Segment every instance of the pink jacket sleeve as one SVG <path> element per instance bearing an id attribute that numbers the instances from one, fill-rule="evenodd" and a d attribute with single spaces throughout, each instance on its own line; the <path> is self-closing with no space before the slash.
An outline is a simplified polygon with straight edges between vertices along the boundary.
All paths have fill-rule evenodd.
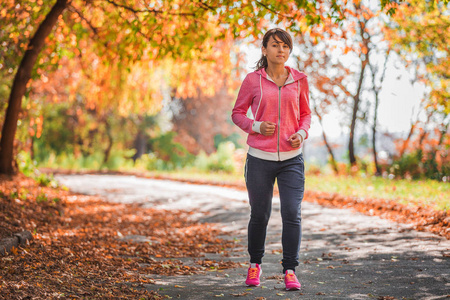
<path id="1" fill-rule="evenodd" d="M 255 132 L 252 129 L 253 120 L 247 117 L 248 110 L 251 105 L 253 100 L 252 89 L 250 79 L 248 74 L 242 84 L 240 88 L 236 102 L 232 111 L 232 121 L 239 127 L 244 131 L 250 134 Z"/>
<path id="2" fill-rule="evenodd" d="M 300 100 L 299 98 L 300 113 L 299 130 L 303 129 L 306 133 L 306 137 L 305 139 L 309 137 L 308 131 L 310 127 L 311 123 L 311 112 L 309 104 L 309 87 L 308 83 L 307 78 L 304 78 L 304 79 L 300 81 Z"/>

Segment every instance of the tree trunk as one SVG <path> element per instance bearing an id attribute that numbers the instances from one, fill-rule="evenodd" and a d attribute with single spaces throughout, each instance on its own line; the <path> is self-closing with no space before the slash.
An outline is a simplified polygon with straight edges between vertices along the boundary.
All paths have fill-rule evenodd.
<path id="1" fill-rule="evenodd" d="M 106 115 L 105 120 L 106 133 L 108 140 L 108 145 L 104 152 L 104 159 L 102 165 L 102 166 L 106 166 L 107 163 L 109 159 L 113 145 L 113 137 L 111 131 L 110 125 L 108 122 L 107 117 Z"/>
<path id="2" fill-rule="evenodd" d="M 376 128 L 377 116 L 378 98 L 378 94 L 376 97 L 375 112 L 374 119 L 374 123 L 372 129 L 372 137 L 373 157 L 376 170 L 375 172 L 375 176 L 381 176 L 381 169 L 379 165 L 377 157 L 376 142 L 376 132 L 377 134 Z"/>
<path id="3" fill-rule="evenodd" d="M 419 149 L 423 152 L 421 153 L 425 153 L 424 145 L 423 143 L 428 135 L 427 129 L 423 128 L 423 132 L 420 134 L 418 144 Z M 427 119 L 425 123 L 423 124 L 429 124 L 430 121 L 435 111 L 431 109 L 427 115 Z"/>
<path id="4" fill-rule="evenodd" d="M 359 21 L 359 33 L 361 37 L 363 46 L 365 46 L 360 50 L 363 52 L 364 47 L 366 49 L 366 53 L 362 53 L 360 54 L 361 64 L 361 68 L 357 90 L 356 94 L 353 97 L 354 102 L 353 105 L 352 117 L 350 129 L 349 144 L 348 143 L 349 151 L 349 157 L 350 167 L 356 166 L 356 157 L 354 149 L 354 145 L 355 131 L 357 117 L 359 110 L 360 99 L 363 82 L 364 77 L 365 73 L 365 69 L 369 61 L 370 45 L 370 38 L 365 36 L 366 30 L 365 31 L 366 25 L 369 20 L 364 19 Z M 361 3 L 355 4 L 355 8 L 359 11 L 361 7 Z"/>
<path id="5" fill-rule="evenodd" d="M 335 158 L 334 154 L 331 147 L 328 143 L 326 134 L 322 126 L 322 133 L 323 139 L 325 143 L 325 144 L 330 156 L 330 160 L 334 171 L 337 176 L 339 174 L 339 172 Z"/>
<path id="6" fill-rule="evenodd" d="M 361 67 L 361 71 L 356 95 L 352 98 L 354 99 L 353 105 L 352 118 L 351 122 L 348 148 L 349 150 L 349 159 L 351 167 L 356 165 L 356 157 L 354 149 L 354 137 L 355 133 L 356 121 L 359 109 L 360 97 L 363 81 L 364 77 L 364 73 L 367 63 L 368 52 L 365 59 L 365 60 L 362 61 Z"/>
<path id="7" fill-rule="evenodd" d="M 0 145 L 0 174 L 11 174 L 15 173 L 13 165 L 13 160 L 14 140 L 17 128 L 17 124 L 21 107 L 22 99 L 26 91 L 27 84 L 31 77 L 32 71 L 39 54 L 44 46 L 47 37 L 56 23 L 59 17 L 68 5 L 68 0 L 58 0 L 55 4 L 44 20 L 39 26 L 35 34 L 29 43 L 26 51 L 15 76 L 8 101 L 8 105 L 2 130 Z"/>
<path id="8" fill-rule="evenodd" d="M 381 75 L 380 82 L 380 86 L 376 86 L 376 82 L 375 77 L 378 69 L 369 63 L 369 66 L 372 73 L 372 79 L 373 87 L 375 95 L 375 100 L 374 115 L 372 129 L 372 144 L 373 158 L 375 166 L 375 176 L 381 176 L 381 169 L 378 162 L 378 158 L 376 144 L 377 122 L 378 115 L 379 99 L 379 94 L 385 77 L 387 66 L 388 58 L 389 60 L 390 49 L 388 49 L 386 53 L 386 57 Z"/>
<path id="9" fill-rule="evenodd" d="M 134 146 L 136 150 L 136 152 L 133 156 L 132 158 L 135 163 L 137 159 L 138 159 L 146 152 L 147 138 L 143 130 L 139 129 L 134 142 Z"/>
<path id="10" fill-rule="evenodd" d="M 450 124 L 448 123 L 444 125 L 442 130 L 440 131 L 440 135 L 438 145 L 437 145 L 438 147 L 442 146 L 443 143 L 446 137 L 447 138 L 449 137 L 447 133 L 448 129 Z"/>
<path id="11" fill-rule="evenodd" d="M 423 131 L 420 136 L 419 139 L 418 145 L 420 150 L 423 152 L 421 153 L 425 153 L 425 151 L 424 144 L 423 143 L 428 135 L 428 133 L 424 128 Z"/>
<path id="12" fill-rule="evenodd" d="M 35 153 L 34 146 L 36 137 L 34 136 L 31 137 L 30 146 L 30 157 L 33 162 L 35 159 Z"/>
<path id="13" fill-rule="evenodd" d="M 407 138 L 403 141 L 402 146 L 400 150 L 399 156 L 400 160 L 403 156 L 407 148 L 412 136 L 417 125 L 418 121 L 414 122 L 416 123 L 411 124 L 411 125 Z"/>
<path id="14" fill-rule="evenodd" d="M 328 152 L 330 156 L 330 161 L 332 165 L 334 171 L 336 175 L 339 173 L 339 172 L 335 158 L 332 148 L 328 142 L 327 137 L 322 124 L 322 117 L 319 113 L 316 107 L 314 107 L 314 110 L 317 116 L 318 116 L 319 122 L 322 128 L 322 136 Z"/>

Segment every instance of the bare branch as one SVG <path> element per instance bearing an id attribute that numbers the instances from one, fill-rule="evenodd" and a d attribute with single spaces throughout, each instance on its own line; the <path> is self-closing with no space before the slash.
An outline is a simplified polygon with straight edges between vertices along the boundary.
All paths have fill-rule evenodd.
<path id="1" fill-rule="evenodd" d="M 214 11 L 219 7 L 214 7 L 207 4 L 208 3 L 198 2 L 199 5 L 203 8 L 209 10 Z"/>
<path id="2" fill-rule="evenodd" d="M 386 74 L 387 64 L 388 60 L 389 60 L 391 48 L 389 48 L 386 52 L 386 58 L 384 62 L 381 76 L 380 81 L 380 85 L 378 86 L 376 86 L 375 79 L 376 74 L 378 71 L 378 67 L 377 67 L 369 62 L 369 68 L 372 74 L 372 82 L 375 93 L 378 94 L 380 91 L 382 87 L 383 82 Z"/>
<path id="3" fill-rule="evenodd" d="M 129 11 L 133 12 L 135 14 L 140 13 L 144 13 L 151 12 L 156 14 L 161 13 L 163 12 L 158 10 L 152 9 L 138 10 L 132 7 L 125 5 L 117 3 L 111 0 L 107 0 L 105 1 L 116 7 L 122 8 Z"/>
<path id="4" fill-rule="evenodd" d="M 349 97 L 353 98 L 356 96 L 354 95 L 353 95 L 341 81 L 335 81 L 334 84 L 335 84 Z"/>
<path id="5" fill-rule="evenodd" d="M 275 14 L 279 16 L 281 16 L 285 18 L 291 19 L 293 17 L 291 16 L 285 15 L 280 13 L 275 10 L 270 8 L 269 6 L 265 4 L 260 1 L 257 0 L 256 3 L 257 3 L 261 6 L 265 8 L 269 11 L 270 11 Z"/>
<path id="6" fill-rule="evenodd" d="M 162 14 L 163 12 L 164 11 L 153 9 L 148 9 L 150 8 L 139 10 L 129 6 L 117 3 L 115 1 L 111 0 L 107 0 L 105 1 L 116 7 L 124 9 L 131 12 L 136 15 L 140 13 L 145 13 Z M 195 16 L 195 13 L 189 12 L 171 12 L 168 14 L 172 15 L 185 16 Z"/>
<path id="7" fill-rule="evenodd" d="M 84 16 L 79 10 L 72 5 L 71 4 L 68 8 L 68 10 L 75 13 L 84 21 L 85 21 L 94 33 L 97 37 L 98 35 L 98 28 L 97 28 L 85 17 Z"/>

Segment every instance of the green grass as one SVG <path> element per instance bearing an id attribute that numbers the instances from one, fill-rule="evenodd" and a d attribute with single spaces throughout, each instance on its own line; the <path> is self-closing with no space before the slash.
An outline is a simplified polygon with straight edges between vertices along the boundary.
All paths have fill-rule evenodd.
<path id="1" fill-rule="evenodd" d="M 429 207 L 433 209 L 445 211 L 450 209 L 450 183 L 439 182 L 431 180 L 422 181 L 400 180 L 392 180 L 384 178 L 372 177 L 367 178 L 361 177 L 340 176 L 328 175 L 316 175 L 308 174 L 306 177 L 306 190 L 335 193 L 345 196 L 354 196 L 364 198 L 376 198 L 380 199 L 393 200 L 403 204 L 408 204 Z M 160 171 L 150 172 L 150 175 L 160 175 L 175 179 L 187 179 L 217 182 L 225 184 L 243 184 L 244 179 L 242 174 L 212 173 L 205 173 L 193 171 L 161 172 Z"/>
<path id="2" fill-rule="evenodd" d="M 393 180 L 375 177 L 364 178 L 360 177 L 340 176 L 335 176 L 329 175 L 325 176 L 317 175 L 308 175 L 306 188 L 312 190 L 332 193 L 336 193 L 347 196 L 354 196 L 368 198 L 378 198 L 396 201 L 403 204 L 408 204 L 424 206 L 443 211 L 450 209 L 450 183 L 439 182 L 432 180 L 413 181 L 409 180 Z"/>

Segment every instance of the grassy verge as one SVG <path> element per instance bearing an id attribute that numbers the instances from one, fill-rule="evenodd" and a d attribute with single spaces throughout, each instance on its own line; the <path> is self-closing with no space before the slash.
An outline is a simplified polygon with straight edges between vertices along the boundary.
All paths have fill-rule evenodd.
<path id="1" fill-rule="evenodd" d="M 409 204 L 429 207 L 436 210 L 445 211 L 450 209 L 450 184 L 431 180 L 421 181 L 395 180 L 373 177 L 366 178 L 343 176 L 329 176 L 311 175 L 307 177 L 307 188 L 311 190 L 332 193 L 337 193 L 346 196 L 354 196 L 366 198 L 377 198 L 393 200 L 403 204 Z"/>
<path id="2" fill-rule="evenodd" d="M 315 191 L 331 193 L 336 193 L 345 196 L 352 196 L 364 198 L 372 198 L 393 200 L 403 204 L 409 204 L 428 207 L 436 210 L 445 211 L 450 209 L 450 184 L 431 180 L 421 181 L 395 180 L 373 177 L 366 178 L 360 177 L 325 175 L 316 175 L 308 174 L 307 179 L 306 188 L 311 191 Z M 242 174 L 212 173 L 206 173 L 191 171 L 179 171 L 177 172 L 150 172 L 149 175 L 154 176 L 162 176 L 177 179 L 186 179 L 219 182 L 225 184 L 242 184 L 244 179 Z"/>

